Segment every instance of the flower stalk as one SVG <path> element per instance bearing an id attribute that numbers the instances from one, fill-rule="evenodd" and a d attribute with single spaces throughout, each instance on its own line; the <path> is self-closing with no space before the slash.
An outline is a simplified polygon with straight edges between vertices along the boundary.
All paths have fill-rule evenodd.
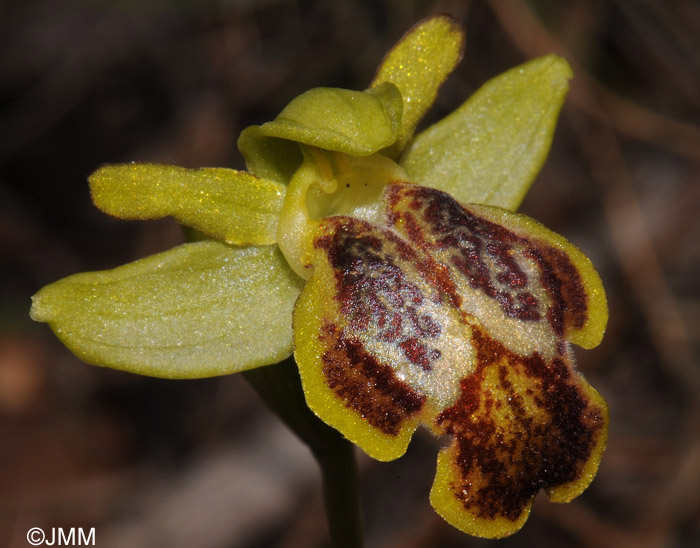
<path id="1" fill-rule="evenodd" d="M 318 464 L 321 472 L 323 493 L 329 534 L 333 548 L 361 548 L 363 544 L 363 530 L 357 466 L 354 445 L 334 429 L 324 423 L 310 411 L 306 403 L 296 364 L 292 358 L 280 363 L 247 371 L 242 374 L 265 403 L 310 450 Z"/>

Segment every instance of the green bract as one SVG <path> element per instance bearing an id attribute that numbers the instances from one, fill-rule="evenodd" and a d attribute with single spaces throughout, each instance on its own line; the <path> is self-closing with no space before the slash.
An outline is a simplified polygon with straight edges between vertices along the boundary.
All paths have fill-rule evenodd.
<path id="1" fill-rule="evenodd" d="M 607 412 L 604 400 L 574 369 L 570 343 L 591 347 L 601 340 L 608 311 L 600 279 L 587 258 L 571 244 L 527 217 L 514 214 L 547 154 L 571 73 L 566 61 L 552 55 L 531 61 L 492 79 L 449 116 L 414 137 L 416 126 L 436 98 L 439 87 L 463 56 L 464 32 L 449 16 L 435 16 L 417 25 L 387 54 L 368 89 L 361 91 L 317 87 L 292 100 L 273 121 L 245 129 L 237 142 L 249 172 L 217 168 L 193 170 L 153 164 L 106 165 L 89 177 L 93 201 L 104 212 L 125 219 L 154 219 L 169 215 L 213 239 L 187 244 L 109 271 L 76 274 L 43 288 L 33 297 L 32 318 L 46 323 L 75 354 L 89 363 L 157 377 L 194 378 L 231 373 L 280 362 L 294 352 L 309 408 L 376 459 L 400 457 L 419 423 L 452 441 L 441 451 L 430 501 L 446 520 L 469 534 L 500 538 L 520 528 L 540 487 L 555 501 L 567 501 L 578 495 L 594 477 L 606 440 Z"/>

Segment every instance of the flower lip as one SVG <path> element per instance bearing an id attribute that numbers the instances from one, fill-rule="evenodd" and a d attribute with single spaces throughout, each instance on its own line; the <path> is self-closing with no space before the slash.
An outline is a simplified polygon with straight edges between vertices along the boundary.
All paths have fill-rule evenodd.
<path id="1" fill-rule="evenodd" d="M 555 501 L 575 497 L 590 483 L 605 445 L 608 407 L 600 396 L 575 370 L 567 337 L 577 333 L 602 330 L 606 321 L 588 307 L 602 290 L 597 277 L 590 277 L 578 252 L 545 229 L 501 208 L 460 204 L 443 192 L 411 184 L 391 182 L 383 187 L 381 214 L 369 221 L 339 214 L 319 220 L 308 254 L 313 273 L 299 297 L 294 315 L 295 351 L 310 408 L 376 459 L 391 459 L 402 454 L 413 432 L 421 422 L 438 435 L 450 435 L 451 443 L 440 454 L 431 500 L 444 519 L 467 533 L 493 538 L 511 534 L 523 526 L 536 492 L 543 488 Z"/>

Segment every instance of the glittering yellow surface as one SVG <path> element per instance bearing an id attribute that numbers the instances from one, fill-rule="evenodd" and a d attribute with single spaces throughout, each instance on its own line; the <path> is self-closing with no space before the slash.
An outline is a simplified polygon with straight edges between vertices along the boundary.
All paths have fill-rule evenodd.
<path id="1" fill-rule="evenodd" d="M 184 245 L 112 270 L 77 274 L 63 279 L 43 288 L 33 298 L 32 316 L 34 320 L 47 322 L 64 344 L 86 362 L 151 376 L 173 378 L 195 378 L 226 374 L 281 361 L 292 352 L 291 310 L 303 282 L 291 272 L 276 246 L 236 248 L 212 240 Z"/>
<path id="2" fill-rule="evenodd" d="M 376 86 L 384 82 L 390 82 L 397 86 L 403 98 L 403 111 L 400 135 L 396 145 L 399 151 L 411 139 L 416 125 L 434 102 L 439 88 L 445 79 L 453 70 L 462 57 L 465 40 L 464 30 L 454 19 L 447 15 L 440 15 L 425 20 L 408 31 L 404 36 L 388 53 L 381 64 L 371 86 Z"/>
<path id="3" fill-rule="evenodd" d="M 568 81 L 572 75 L 570 67 L 566 61 L 553 54 L 527 62 L 496 77 L 485 84 L 460 107 L 451 114 L 419 134 L 407 148 L 401 162 L 413 181 L 448 192 L 461 202 L 494 205 L 513 210 L 517 208 L 538 172 L 548 153 L 560 109 L 568 89 Z"/>
<path id="4" fill-rule="evenodd" d="M 166 165 L 133 163 L 135 164 L 104 165 L 89 177 L 92 199 L 98 207 L 108 214 L 124 219 L 154 219 L 172 215 L 182 224 L 196 229 L 212 237 L 234 244 L 272 244 L 276 242 L 277 220 L 284 198 L 285 188 L 282 184 L 258 178 L 248 173 L 224 168 L 188 169 Z"/>

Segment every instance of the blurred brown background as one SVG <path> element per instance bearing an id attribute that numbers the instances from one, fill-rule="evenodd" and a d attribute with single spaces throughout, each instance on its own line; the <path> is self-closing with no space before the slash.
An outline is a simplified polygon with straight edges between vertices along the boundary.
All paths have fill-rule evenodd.
<path id="1" fill-rule="evenodd" d="M 283 548 L 327 546 L 318 475 L 309 453 L 266 410 L 240 376 L 182 382 L 148 379 L 84 365 L 61 346 L 46 327 L 28 320 L 29 296 L 43 285 L 74 272 L 112 267 L 177 244 L 182 237 L 172 221 L 129 223 L 106 218 L 91 205 L 85 177 L 101 163 L 143 160 L 191 166 L 244 166 L 234 144 L 242 127 L 272 119 L 288 100 L 310 87 L 324 85 L 363 89 L 384 53 L 411 24 L 432 13 L 449 12 L 463 21 L 468 33 L 466 57 L 443 90 L 428 123 L 451 111 L 485 80 L 529 58 L 553 51 L 566 55 L 576 74 L 549 160 L 522 209 L 579 245 L 594 260 L 608 291 L 612 319 L 602 346 L 579 354 L 579 367 L 611 403 L 610 443 L 597 478 L 586 493 L 570 505 L 553 505 L 540 496 L 523 531 L 498 546 L 700 547 L 700 371 L 697 364 L 700 323 L 700 4 L 693 0 L 456 1 L 404 0 L 247 0 L 1 0 L 0 5 L 0 546 L 22 547 L 30 527 L 96 527 L 97 546 Z M 419 432 L 405 458 L 388 464 L 360 458 L 368 545 L 377 548 L 465 547 L 494 545 L 456 533 L 431 511 L 427 495 L 435 468 L 436 441 Z"/>

